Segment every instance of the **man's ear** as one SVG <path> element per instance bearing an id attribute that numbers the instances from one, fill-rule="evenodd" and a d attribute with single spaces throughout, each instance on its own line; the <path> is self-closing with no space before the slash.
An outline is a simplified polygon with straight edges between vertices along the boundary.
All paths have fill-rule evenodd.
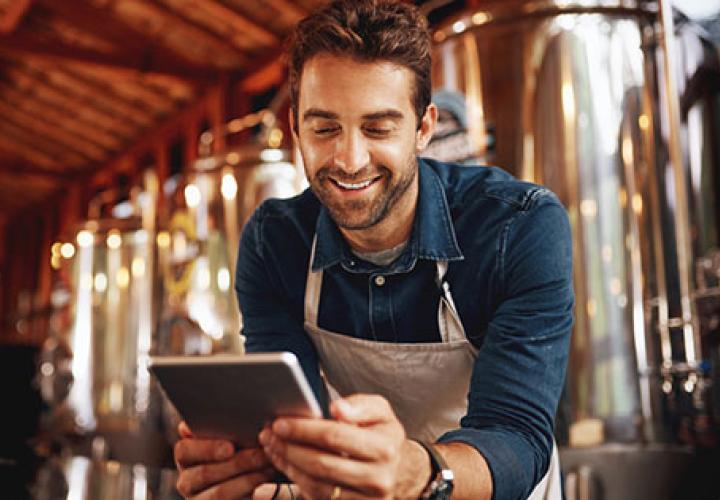
<path id="1" fill-rule="evenodd" d="M 299 143 L 298 138 L 295 120 L 295 115 L 293 111 L 293 106 L 288 107 L 288 122 L 290 130 L 291 133 L 296 144 Z"/>
<path id="2" fill-rule="evenodd" d="M 416 134 L 416 150 L 419 152 L 423 151 L 429 143 L 435 130 L 438 118 L 438 110 L 435 104 L 430 103 L 426 109 L 421 121 L 420 126 Z"/>

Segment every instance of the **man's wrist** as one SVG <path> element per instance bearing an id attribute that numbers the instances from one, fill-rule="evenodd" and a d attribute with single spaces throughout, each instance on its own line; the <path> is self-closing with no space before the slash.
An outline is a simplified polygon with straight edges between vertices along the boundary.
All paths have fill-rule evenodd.
<path id="1" fill-rule="evenodd" d="M 400 474 L 396 489 L 396 497 L 401 498 L 419 498 L 432 478 L 432 471 L 431 462 L 427 452 L 419 443 L 410 439 L 406 439 L 403 445 L 403 450 L 400 468 Z"/>

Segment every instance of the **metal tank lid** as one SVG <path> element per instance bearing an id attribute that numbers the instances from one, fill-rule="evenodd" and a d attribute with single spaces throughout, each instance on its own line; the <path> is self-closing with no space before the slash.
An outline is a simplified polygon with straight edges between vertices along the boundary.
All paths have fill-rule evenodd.
<path id="1" fill-rule="evenodd" d="M 435 22 L 433 29 L 433 38 L 435 42 L 440 43 L 446 39 L 471 29 L 493 24 L 509 22 L 530 17 L 540 17 L 574 13 L 597 13 L 642 16 L 657 16 L 657 1 L 651 0 L 484 0 L 474 7 L 456 11 L 446 17 Z M 426 14 L 432 15 L 432 11 Z"/>

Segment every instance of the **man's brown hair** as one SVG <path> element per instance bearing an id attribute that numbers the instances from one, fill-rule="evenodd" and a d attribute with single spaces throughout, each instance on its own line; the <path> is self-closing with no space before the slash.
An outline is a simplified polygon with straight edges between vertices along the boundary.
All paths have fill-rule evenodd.
<path id="1" fill-rule="evenodd" d="M 315 55 L 322 53 L 347 57 L 361 62 L 388 61 L 407 68 L 414 74 L 413 104 L 417 119 L 418 127 L 431 98 L 431 69 L 430 38 L 426 20 L 413 5 L 385 0 L 335 0 L 326 7 L 310 15 L 298 24 L 290 40 L 289 53 L 289 77 L 292 109 L 296 124 L 298 120 L 299 84 L 304 64 Z"/>

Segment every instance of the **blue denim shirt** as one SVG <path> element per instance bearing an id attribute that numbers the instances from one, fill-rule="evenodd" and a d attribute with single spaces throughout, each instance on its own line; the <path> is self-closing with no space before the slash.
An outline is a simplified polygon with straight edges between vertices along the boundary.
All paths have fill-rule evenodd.
<path id="1" fill-rule="evenodd" d="M 240 246 L 235 285 L 242 314 L 248 352 L 289 350 L 298 356 L 316 394 L 324 402 L 324 395 L 315 348 L 303 328 L 305 282 L 313 237 L 317 232 L 317 247 L 312 269 L 324 269 L 318 327 L 360 338 L 389 342 L 440 342 L 436 311 L 441 293 L 435 282 L 435 261 L 449 260 L 447 276 L 468 339 L 480 350 L 472 372 L 467 413 L 457 428 L 440 437 L 439 442 L 463 442 L 476 448 L 487 460 L 493 479 L 495 499 L 524 499 L 546 471 L 551 454 L 554 416 L 564 380 L 572 321 L 572 277 L 571 234 L 566 212 L 555 196 L 545 188 L 518 181 L 498 168 L 470 167 L 419 159 L 419 200 L 409 243 L 399 258 L 384 269 L 355 257 L 329 214 L 310 190 L 288 200 L 269 200 L 259 207 L 245 228 Z M 387 278 L 383 287 L 373 286 L 373 278 L 380 273 Z"/>

